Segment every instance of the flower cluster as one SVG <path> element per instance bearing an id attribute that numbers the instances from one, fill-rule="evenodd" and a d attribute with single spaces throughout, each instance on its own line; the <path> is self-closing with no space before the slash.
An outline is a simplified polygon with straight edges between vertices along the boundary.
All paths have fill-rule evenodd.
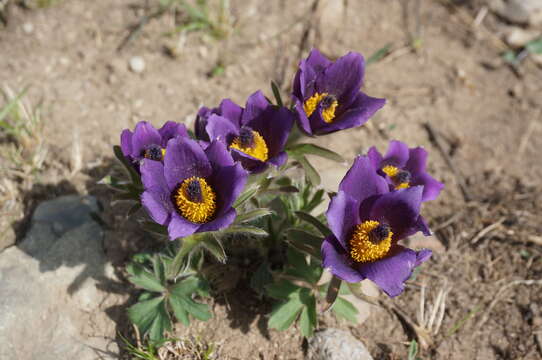
<path id="1" fill-rule="evenodd" d="M 295 137 L 291 135 L 294 124 L 306 136 L 319 136 L 363 125 L 385 104 L 385 100 L 369 96 L 360 90 L 363 83 L 365 65 L 362 55 L 351 52 L 333 62 L 316 50 L 312 50 L 307 58 L 301 61 L 293 82 L 290 107 L 284 107 L 280 98 L 273 105 L 260 90 L 249 96 L 243 108 L 227 98 L 216 108 L 203 107 L 198 111 L 193 137 L 182 124 L 168 122 L 159 129 L 144 121 L 137 124 L 134 131 L 124 130 L 121 136 L 121 149 L 125 159 L 140 176 L 142 188 L 139 194 L 141 203 L 151 218 L 166 229 L 171 241 L 198 233 L 215 232 L 230 227 L 238 216 L 234 203 L 245 189 L 248 178 L 255 174 L 279 172 L 286 167 L 304 161 L 294 156 Z M 427 224 L 420 214 L 421 203 L 436 198 L 444 186 L 426 172 L 427 152 L 421 148 L 410 148 L 400 141 L 392 141 L 385 156 L 372 147 L 365 156 L 357 157 L 332 197 L 326 216 L 331 235 L 321 239 L 321 264 L 335 276 L 347 282 L 357 282 L 369 278 L 391 297 L 401 293 L 414 268 L 430 257 L 430 250 L 413 251 L 399 244 L 400 240 L 419 231 L 426 235 L 430 234 Z"/>

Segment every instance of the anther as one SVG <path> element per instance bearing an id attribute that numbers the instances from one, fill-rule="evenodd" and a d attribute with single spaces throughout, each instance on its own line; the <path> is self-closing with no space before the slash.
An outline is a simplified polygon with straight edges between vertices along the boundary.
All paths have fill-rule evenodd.
<path id="1" fill-rule="evenodd" d="M 384 240 L 388 237 L 390 232 L 390 228 L 388 224 L 383 223 L 381 224 L 380 224 L 372 230 L 370 231 L 369 236 L 369 240 L 374 244 L 378 244 Z"/>
<path id="2" fill-rule="evenodd" d="M 193 202 L 199 203 L 203 201 L 203 199 L 201 185 L 198 179 L 195 179 L 190 181 L 186 189 L 188 199 Z"/>
<path id="3" fill-rule="evenodd" d="M 326 94 L 320 102 L 320 106 L 321 105 L 323 109 L 326 109 L 333 105 L 334 102 L 337 101 L 337 98 L 333 95 L 328 94 L 327 96 Z"/>
<path id="4" fill-rule="evenodd" d="M 254 137 L 252 129 L 251 129 L 247 127 L 243 127 L 240 129 L 239 138 L 239 142 L 242 147 L 247 148 L 252 148 L 254 145 Z"/>
<path id="5" fill-rule="evenodd" d="M 412 177 L 410 172 L 409 172 L 405 170 L 401 170 L 401 171 L 397 173 L 394 177 L 394 181 L 399 184 L 406 183 L 410 183 Z"/>
<path id="6" fill-rule="evenodd" d="M 160 146 L 156 145 L 151 145 L 146 149 L 144 150 L 143 155 L 146 158 L 151 160 L 160 161 L 162 160 L 163 156 L 162 148 Z"/>

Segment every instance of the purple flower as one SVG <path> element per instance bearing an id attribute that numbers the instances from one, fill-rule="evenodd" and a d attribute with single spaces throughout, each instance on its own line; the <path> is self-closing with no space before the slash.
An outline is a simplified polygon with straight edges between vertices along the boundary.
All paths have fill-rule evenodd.
<path id="1" fill-rule="evenodd" d="M 378 173 L 386 179 L 391 189 L 401 189 L 419 185 L 423 186 L 422 201 L 435 200 L 444 186 L 426 172 L 426 167 L 427 153 L 422 147 L 410 148 L 405 144 L 395 140 L 390 142 L 387 153 L 383 158 L 374 146 L 368 152 L 368 156 L 372 164 L 377 170 Z"/>
<path id="2" fill-rule="evenodd" d="M 164 124 L 161 128 L 157 130 L 149 123 L 145 121 L 140 121 L 136 126 L 133 133 L 126 128 L 121 134 L 121 148 L 124 155 L 127 158 L 137 166 L 140 160 L 146 158 L 159 161 L 163 160 L 166 146 L 169 140 L 179 136 L 188 138 L 188 134 L 185 125 L 169 121 Z"/>
<path id="3" fill-rule="evenodd" d="M 422 200 L 423 187 L 415 186 L 391 192 L 385 179 L 377 174 L 368 157 L 359 156 L 340 184 L 338 193 L 331 201 L 326 215 L 332 234 L 324 239 L 322 246 L 323 266 L 329 269 L 337 277 L 348 282 L 358 282 L 365 279 L 369 279 L 374 282 L 386 293 L 392 297 L 399 295 L 404 290 L 404 283 L 410 276 L 414 268 L 430 257 L 432 251 L 425 249 L 417 252 L 399 245 L 398 241 L 419 231 L 428 235 L 430 232 L 419 213 Z"/>
<path id="4" fill-rule="evenodd" d="M 153 220 L 162 225 L 167 226 L 169 235 L 172 240 L 190 235 L 197 232 L 214 231 L 227 227 L 233 222 L 236 216 L 236 212 L 232 205 L 242 190 L 246 182 L 247 174 L 240 164 L 235 164 L 230 154 L 222 142 L 212 141 L 204 151 L 197 142 L 188 138 L 178 137 L 169 141 L 166 148 L 166 154 L 163 162 L 146 159 L 142 162 L 141 171 L 144 190 L 142 197 L 142 203 Z"/>
<path id="5" fill-rule="evenodd" d="M 284 148 L 294 121 L 292 113 L 283 107 L 277 107 L 269 103 L 262 93 L 258 91 L 249 97 L 244 109 L 229 100 L 222 101 L 219 108 L 211 110 L 205 108 L 200 110 L 196 129 L 202 129 L 205 123 L 205 133 L 212 140 L 216 139 L 225 143 L 229 148 L 234 159 L 241 162 L 244 168 L 253 173 L 264 171 L 270 163 L 278 167 L 284 164 L 288 158 Z M 205 138 L 204 134 L 200 134 L 201 138 Z"/>
<path id="6" fill-rule="evenodd" d="M 364 71 L 364 58 L 360 53 L 351 52 L 333 62 L 324 57 L 318 50 L 313 49 L 307 59 L 301 61 L 298 70 L 294 79 L 292 96 L 297 114 L 298 126 L 309 135 L 321 135 L 362 125 L 377 111 L 385 105 L 385 99 L 373 98 L 359 91 L 363 83 Z"/>

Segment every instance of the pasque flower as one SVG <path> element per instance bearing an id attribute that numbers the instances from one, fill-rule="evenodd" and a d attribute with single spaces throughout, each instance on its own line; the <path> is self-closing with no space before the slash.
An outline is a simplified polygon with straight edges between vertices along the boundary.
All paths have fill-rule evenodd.
<path id="1" fill-rule="evenodd" d="M 398 241 L 419 231 L 429 234 L 429 230 L 419 213 L 422 200 L 423 186 L 415 186 L 390 192 L 389 187 L 385 179 L 377 174 L 368 157 L 359 156 L 340 184 L 338 194 L 332 198 L 326 215 L 332 234 L 324 239 L 322 246 L 323 266 L 330 269 L 331 273 L 346 282 L 358 282 L 367 278 L 375 283 L 386 293 L 392 297 L 399 295 L 404 290 L 404 283 L 410 276 L 414 268 L 430 257 L 431 251 L 425 249 L 417 252 L 399 245 Z"/>
<path id="2" fill-rule="evenodd" d="M 188 134 L 185 125 L 171 121 L 166 122 L 158 131 L 153 125 L 143 120 L 137 124 L 133 132 L 128 129 L 123 130 L 121 134 L 121 148 L 124 156 L 137 165 L 139 161 L 145 158 L 159 161 L 163 160 L 167 143 L 171 139 L 179 136 L 188 138 Z"/>
<path id="3" fill-rule="evenodd" d="M 230 154 L 223 143 L 216 141 L 211 142 L 204 150 L 196 141 L 183 137 L 178 137 L 168 141 L 163 162 L 150 159 L 144 159 L 141 166 L 142 182 L 144 186 L 144 191 L 142 195 L 142 204 L 155 222 L 168 227 L 169 236 L 172 240 L 190 235 L 197 232 L 214 231 L 227 227 L 233 222 L 236 216 L 236 212 L 232 205 L 242 190 L 246 182 L 247 174 L 240 164 L 235 164 Z"/>
<path id="4" fill-rule="evenodd" d="M 436 180 L 426 172 L 426 167 L 427 153 L 422 147 L 410 148 L 405 144 L 395 140 L 390 142 L 386 155 L 382 156 L 374 146 L 368 152 L 368 157 L 378 173 L 386 179 L 391 189 L 401 189 L 419 185 L 423 186 L 422 201 L 434 200 L 438 196 L 444 185 Z"/>
<path id="5" fill-rule="evenodd" d="M 269 163 L 278 167 L 286 163 L 287 157 L 284 148 L 294 121 L 294 115 L 284 107 L 277 107 L 269 103 L 260 90 L 249 96 L 244 109 L 229 100 L 224 100 L 217 109 L 201 109 L 196 123 L 196 132 L 199 138 L 203 140 L 207 137 L 211 140 L 217 139 L 225 143 L 229 148 L 234 159 L 241 162 L 244 168 L 253 173 L 261 172 L 266 169 Z"/>
<path id="6" fill-rule="evenodd" d="M 297 114 L 298 126 L 309 135 L 322 135 L 340 130 L 359 126 L 363 124 L 377 111 L 385 105 L 385 99 L 373 98 L 360 91 L 363 81 L 365 66 L 363 57 L 360 53 L 351 52 L 333 62 L 324 57 L 318 50 L 313 49 L 307 58 L 301 61 L 294 79 L 292 96 Z"/>

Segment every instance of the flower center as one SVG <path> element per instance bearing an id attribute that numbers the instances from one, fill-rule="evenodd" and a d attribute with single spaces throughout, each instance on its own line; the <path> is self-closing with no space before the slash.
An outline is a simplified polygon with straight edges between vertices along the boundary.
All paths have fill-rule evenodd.
<path id="1" fill-rule="evenodd" d="M 315 110 L 319 107 L 322 109 L 322 116 L 323 120 L 327 123 L 332 123 L 335 117 L 335 112 L 338 105 L 338 102 L 335 96 L 327 93 L 315 93 L 313 96 L 306 100 L 303 106 L 307 117 L 310 117 Z"/>
<path id="2" fill-rule="evenodd" d="M 353 260 L 357 262 L 371 262 L 382 258 L 387 254 L 391 247 L 391 242 L 393 234 L 388 225 L 377 221 L 369 220 L 357 225 L 349 242 L 350 246 L 350 255 Z"/>
<path id="3" fill-rule="evenodd" d="M 210 218 L 214 215 L 216 208 L 216 194 L 203 178 L 195 177 L 190 177 L 192 178 L 185 179 L 172 195 L 174 203 L 181 214 L 184 217 L 188 220 L 195 223 L 203 223 L 208 222 Z"/>
<path id="4" fill-rule="evenodd" d="M 157 161 L 161 161 L 165 155 L 166 150 L 157 145 L 151 145 L 148 147 L 143 152 L 143 157 L 148 159 Z"/>
<path id="5" fill-rule="evenodd" d="M 387 165 L 382 168 L 382 170 L 392 181 L 395 186 L 396 190 L 400 189 L 409 188 L 412 177 L 410 172 L 405 170 L 401 170 L 394 166 L 390 165 Z"/>
<path id="6" fill-rule="evenodd" d="M 268 148 L 266 143 L 262 136 L 258 132 L 253 130 L 249 128 L 244 127 L 241 128 L 239 136 L 235 138 L 230 145 L 230 149 L 231 148 L 238 150 L 263 162 L 267 161 L 268 157 Z"/>

